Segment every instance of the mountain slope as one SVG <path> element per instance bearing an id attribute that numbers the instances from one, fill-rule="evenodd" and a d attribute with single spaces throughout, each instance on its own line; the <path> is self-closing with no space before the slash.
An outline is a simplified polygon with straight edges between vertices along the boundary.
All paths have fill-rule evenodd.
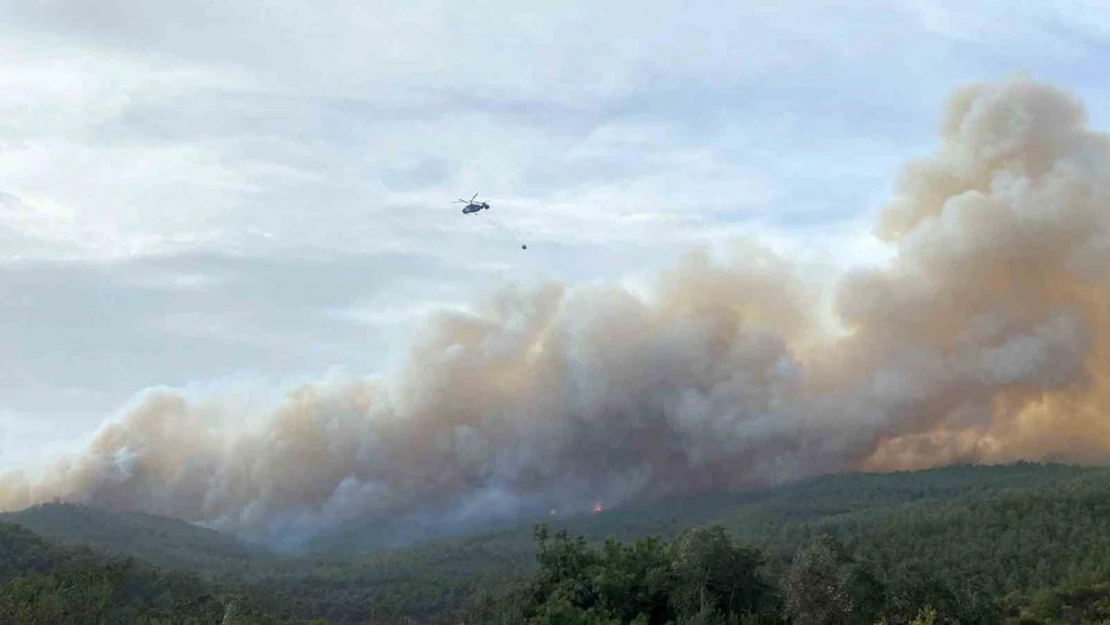
<path id="1" fill-rule="evenodd" d="M 252 546 L 232 536 L 175 519 L 134 512 L 120 512 L 102 508 L 72 504 L 43 504 L 16 512 L 0 514 L 0 522 L 19 525 L 62 545 L 94 548 L 114 555 L 135 557 L 163 567 L 199 571 L 215 575 L 244 574 L 254 569 L 263 570 L 277 562 L 279 558 L 261 548 Z"/>
<path id="2" fill-rule="evenodd" d="M 994 467 L 960 466 L 911 473 L 839 475 L 757 492 L 713 494 L 605 512 L 573 519 L 547 521 L 553 529 L 564 529 L 595 544 L 607 538 L 629 541 L 648 536 L 672 537 L 687 527 L 715 523 L 725 525 L 740 541 L 765 551 L 771 576 L 780 577 L 796 550 L 820 532 L 831 532 L 868 557 L 888 576 L 942 576 L 981 585 L 993 595 L 1055 584 L 1069 578 L 1099 576 L 1099 557 L 1110 544 L 1110 471 L 1065 466 L 1021 463 Z M 307 577 L 276 577 L 265 583 L 269 590 L 292 601 L 312 601 L 311 610 L 343 623 L 356 607 L 371 602 L 400 611 L 429 614 L 456 604 L 483 587 L 495 591 L 533 569 L 536 550 L 531 527 L 502 532 L 432 541 L 403 549 L 371 554 L 335 564 L 331 569 L 311 569 Z M 959 560 L 966 554 L 977 554 L 974 566 Z M 1086 532 L 1079 541 L 1071 528 L 1073 524 Z"/>
<path id="3" fill-rule="evenodd" d="M 649 535 L 671 536 L 692 525 L 719 523 L 732 528 L 742 537 L 755 538 L 768 528 L 856 511 L 897 506 L 907 502 L 987 495 L 1004 488 L 1037 486 L 1071 478 L 1093 470 L 1072 465 L 1019 462 L 1007 465 L 955 465 L 931 470 L 884 473 L 856 473 L 825 476 L 776 487 L 756 490 L 715 492 L 628 505 L 595 514 L 579 515 L 567 518 L 536 517 L 535 522 L 547 523 L 591 539 L 612 538 L 630 540 Z M 365 524 L 356 522 L 310 544 L 310 552 L 336 556 L 384 551 L 385 536 L 395 536 L 399 530 L 380 524 Z M 455 544 L 477 534 L 500 536 L 515 535 L 520 546 L 531 549 L 530 523 L 516 528 L 495 527 L 490 530 L 420 541 L 415 545 Z"/>
<path id="4" fill-rule="evenodd" d="M 1012 488 L 1027 489 L 1064 483 L 1081 476 L 1096 473 L 1095 469 L 1059 464 L 1020 463 L 1005 465 L 955 465 L 931 470 L 884 473 L 855 473 L 824 476 L 768 489 L 707 494 L 630 506 L 550 524 L 591 540 L 610 538 L 630 540 L 649 535 L 673 536 L 688 526 L 719 523 L 727 527 L 742 540 L 760 542 L 784 526 L 829 519 L 860 512 L 876 514 L 895 511 L 910 503 L 936 502 L 987 498 Z M 521 536 L 531 536 L 525 530 Z"/>
<path id="5" fill-rule="evenodd" d="M 1011 592 L 1050 587 L 1069 580 L 1110 580 L 1110 509 L 1110 470 L 1021 463 L 1003 466 L 957 466 L 921 472 L 829 476 L 762 491 L 718 493 L 639 505 L 568 519 L 545 519 L 551 526 L 596 543 L 608 537 L 626 541 L 647 536 L 671 537 L 691 526 L 720 523 L 742 542 L 760 548 L 767 555 L 769 576 L 779 580 L 794 553 L 820 532 L 835 534 L 888 578 L 938 578 L 977 589 L 996 599 Z M 230 562 L 266 562 L 260 567 L 245 567 L 263 576 L 245 580 L 254 596 L 266 597 L 266 605 L 289 607 L 295 614 L 326 616 L 333 623 L 364 623 L 369 609 L 428 615 L 459 605 L 485 589 L 495 593 L 534 569 L 536 548 L 531 526 L 500 532 L 430 541 L 406 548 L 351 557 L 285 559 L 242 552 L 238 543 L 229 548 Z M 81 526 L 83 514 L 101 514 L 57 506 L 49 514 L 73 515 L 68 524 L 55 520 L 54 531 L 68 533 L 69 542 L 96 539 L 99 547 L 129 554 L 140 552 L 122 536 L 112 536 L 108 516 L 96 517 L 105 536 L 69 528 Z M 204 557 L 175 555 L 185 542 L 153 533 L 141 551 L 153 554 L 170 545 L 158 558 L 204 569 L 234 570 L 234 566 L 219 567 L 219 539 L 200 544 Z"/>

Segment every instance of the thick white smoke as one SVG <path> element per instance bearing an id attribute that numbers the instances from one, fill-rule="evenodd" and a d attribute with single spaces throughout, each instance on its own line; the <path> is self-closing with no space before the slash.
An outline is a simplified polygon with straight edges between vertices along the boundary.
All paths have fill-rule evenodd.
<path id="1" fill-rule="evenodd" d="M 85 452 L 35 479 L 14 473 L 0 476 L 0 508 L 14 509 L 56 497 L 162 513 L 254 535 L 321 528 L 367 514 L 388 515 L 446 505 L 458 510 L 510 510 L 524 503 L 588 510 L 599 497 L 611 504 L 630 497 L 699 489 L 764 484 L 838 470 L 915 468 L 963 460 L 1065 459 L 1100 463 L 1110 449 L 1110 362 L 1110 142 L 1087 127 L 1083 108 L 1066 93 L 1026 79 L 963 88 L 949 100 L 936 153 L 905 168 L 895 197 L 883 211 L 879 231 L 898 251 L 889 268 L 852 273 L 836 285 L 835 311 L 847 334 L 824 332 L 822 300 L 788 263 L 762 250 L 745 249 L 730 263 L 696 252 L 659 277 L 654 295 L 647 299 L 618 288 L 507 290 L 481 316 L 443 315 L 414 350 L 407 371 L 395 380 L 330 382 L 298 389 L 257 428 L 220 426 L 242 422 L 233 410 L 212 420 L 218 401 L 200 405 L 170 391 L 151 392 L 117 424 L 106 426 Z"/>

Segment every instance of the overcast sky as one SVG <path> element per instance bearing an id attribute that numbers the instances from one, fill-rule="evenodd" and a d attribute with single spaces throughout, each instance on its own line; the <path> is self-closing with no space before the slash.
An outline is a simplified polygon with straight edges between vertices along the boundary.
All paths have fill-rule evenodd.
<path id="1" fill-rule="evenodd" d="M 696 0 L 354 2 L 341 0 L 0 0 L 0 471 L 76 446 L 144 388 L 162 385 L 203 391 L 244 382 L 277 389 L 334 372 L 373 373 L 398 358 L 426 312 L 445 306 L 468 307 L 505 282 L 616 280 L 668 265 L 689 246 L 754 233 L 781 248 L 844 264 L 881 261 L 884 249 L 869 238 L 870 215 L 888 193 L 900 164 L 931 149 L 944 97 L 962 84 L 1023 71 L 1072 90 L 1085 101 L 1095 126 L 1110 127 L 1104 68 L 1110 66 L 1110 2 L 839 1 L 721 3 Z M 493 209 L 464 217 L 452 200 L 478 193 Z"/>

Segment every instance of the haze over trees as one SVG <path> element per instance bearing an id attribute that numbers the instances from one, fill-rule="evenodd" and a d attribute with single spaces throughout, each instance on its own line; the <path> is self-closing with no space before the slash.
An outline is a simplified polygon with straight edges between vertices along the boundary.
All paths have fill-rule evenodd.
<path id="1" fill-rule="evenodd" d="M 402 549 L 363 554 L 280 556 L 245 547 L 227 537 L 169 519 L 69 505 L 47 505 L 0 517 L 0 622 L 62 623 L 66 614 L 90 623 L 329 623 L 333 625 L 415 622 L 441 623 L 656 624 L 779 623 L 889 625 L 916 623 L 1091 623 L 1110 618 L 1110 470 L 1022 463 L 1002 466 L 957 466 L 921 472 L 838 475 L 761 491 L 716 493 L 490 533 L 435 540 Z"/>

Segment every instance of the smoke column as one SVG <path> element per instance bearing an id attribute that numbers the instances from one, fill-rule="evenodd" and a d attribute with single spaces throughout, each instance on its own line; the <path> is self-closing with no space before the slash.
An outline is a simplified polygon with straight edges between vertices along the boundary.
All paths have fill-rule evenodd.
<path id="1" fill-rule="evenodd" d="M 600 498 L 608 508 L 630 498 L 703 489 L 763 485 L 834 471 L 920 468 L 961 461 L 1065 460 L 1100 463 L 1110 449 L 1110 187 L 1110 152 L 1106 136 L 1087 128 L 1084 108 L 1067 94 L 1033 81 L 1018 79 L 960 89 L 948 101 L 935 153 L 906 165 L 876 228 L 897 253 L 888 267 L 846 274 L 832 287 L 831 305 L 783 258 L 743 248 L 732 262 L 695 251 L 659 276 L 652 297 L 641 297 L 616 287 L 508 289 L 488 303 L 482 315 L 443 314 L 414 347 L 406 369 L 393 379 L 329 381 L 296 389 L 253 425 L 220 398 L 200 402 L 170 391 L 149 391 L 117 422 L 106 425 L 84 452 L 38 475 L 0 474 L 0 508 L 15 509 L 55 498 L 161 513 L 257 537 L 319 529 L 368 515 L 389 516 L 446 504 L 460 515 L 532 504 L 548 509 L 590 509 Z M 831 311 L 845 331 L 829 332 L 823 322 Z"/>

